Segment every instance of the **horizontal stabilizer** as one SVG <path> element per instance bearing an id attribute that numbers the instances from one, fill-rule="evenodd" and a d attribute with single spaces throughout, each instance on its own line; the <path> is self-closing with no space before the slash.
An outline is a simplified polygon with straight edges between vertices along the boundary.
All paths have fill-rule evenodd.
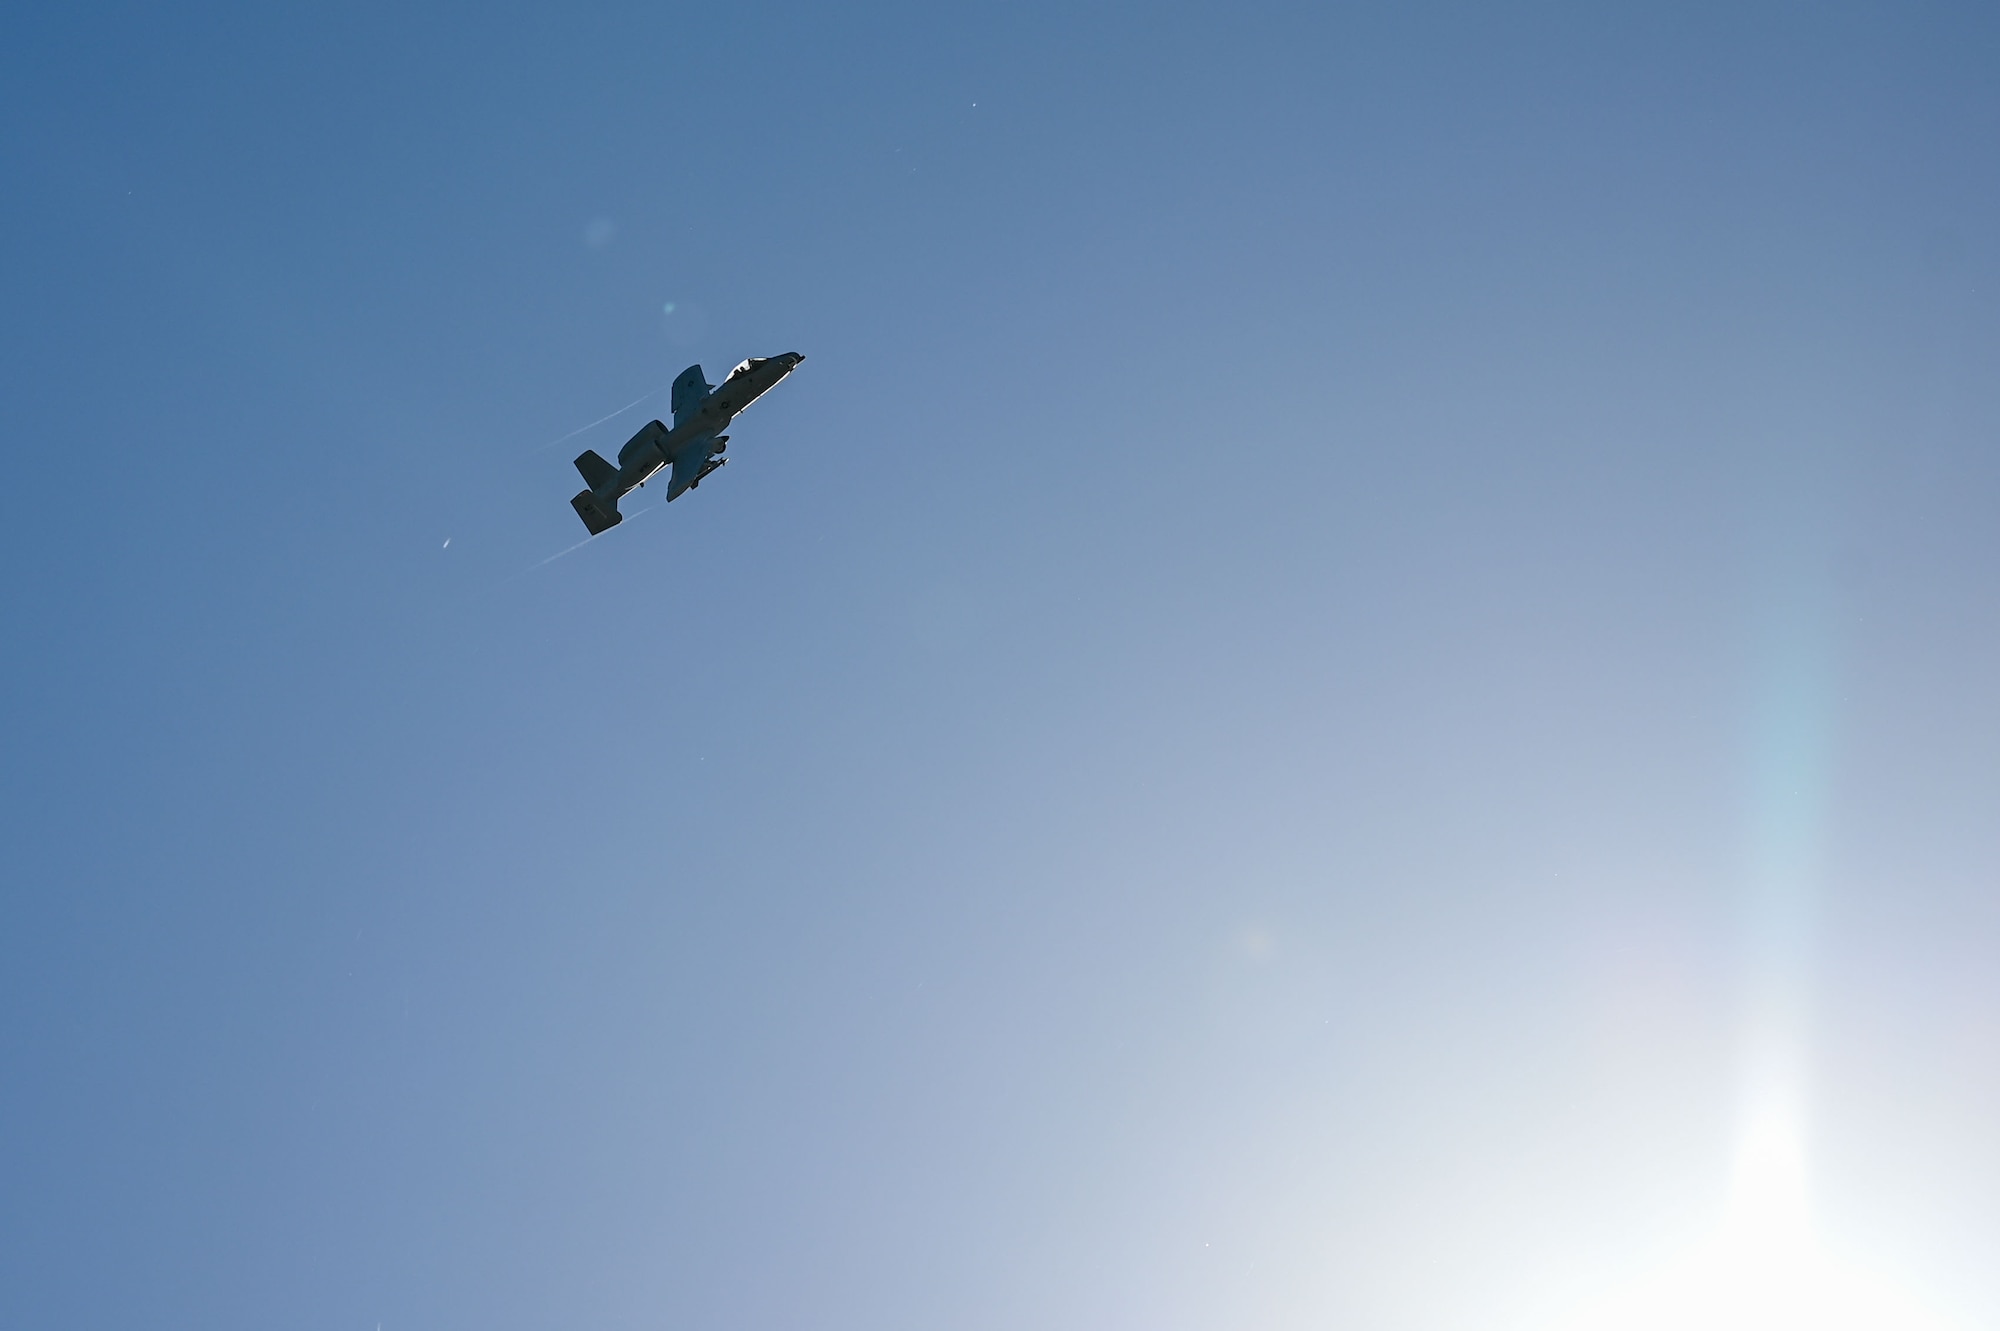
<path id="1" fill-rule="evenodd" d="M 601 500 L 597 494 L 590 490 L 584 490 L 572 498 L 571 504 L 593 537 L 622 522 L 622 515 L 618 510 L 615 500 Z"/>
<path id="2" fill-rule="evenodd" d="M 575 466 L 591 490 L 603 494 L 615 497 L 619 471 L 594 450 L 587 450 L 573 461 Z"/>

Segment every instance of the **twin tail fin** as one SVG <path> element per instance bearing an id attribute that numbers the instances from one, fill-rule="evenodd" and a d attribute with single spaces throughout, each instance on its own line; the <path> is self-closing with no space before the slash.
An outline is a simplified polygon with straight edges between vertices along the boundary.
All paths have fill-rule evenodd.
<path id="1" fill-rule="evenodd" d="M 592 491 L 612 497 L 614 503 L 619 474 L 618 469 L 593 450 L 587 450 L 574 460 L 574 465 Z"/>
<path id="2" fill-rule="evenodd" d="M 573 462 L 589 487 L 572 498 L 571 504 L 591 535 L 595 536 L 622 522 L 622 515 L 618 509 L 618 469 L 593 450 L 587 450 Z"/>

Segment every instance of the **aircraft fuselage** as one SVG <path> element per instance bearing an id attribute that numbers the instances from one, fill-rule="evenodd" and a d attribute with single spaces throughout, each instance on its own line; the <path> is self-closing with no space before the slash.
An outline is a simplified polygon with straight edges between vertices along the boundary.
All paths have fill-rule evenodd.
<path id="1" fill-rule="evenodd" d="M 661 435 L 643 431 L 624 446 L 619 455 L 620 496 L 641 485 L 660 469 L 673 464 L 691 450 L 701 450 L 701 461 L 719 450 L 712 446 L 739 413 L 789 374 L 803 358 L 794 352 L 775 357 L 750 359 L 737 368 L 683 420 L 677 414 L 675 426 Z"/>
<path id="2" fill-rule="evenodd" d="M 672 501 L 722 464 L 728 437 L 723 432 L 740 412 L 790 373 L 804 358 L 796 352 L 746 360 L 735 368 L 720 386 L 710 388 L 698 364 L 683 372 L 673 385 L 673 427 L 655 419 L 635 434 L 619 452 L 616 467 L 589 450 L 574 462 L 589 487 L 570 502 L 593 536 L 622 521 L 617 501 L 667 467 L 673 468 L 667 498 Z"/>

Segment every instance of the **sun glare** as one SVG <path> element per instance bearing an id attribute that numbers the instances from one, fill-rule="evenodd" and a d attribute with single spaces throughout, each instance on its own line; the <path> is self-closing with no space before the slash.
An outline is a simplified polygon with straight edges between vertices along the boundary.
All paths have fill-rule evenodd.
<path id="1" fill-rule="evenodd" d="M 1728 1203 L 1711 1239 L 1560 1324 L 1560 1331 L 1888 1331 L 1959 1331 L 1959 1325 L 1892 1279 L 1827 1250 L 1816 1230 L 1810 1205 L 1805 1152 L 1797 1116 L 1786 1103 L 1772 1103 L 1749 1114 L 1737 1151 Z"/>

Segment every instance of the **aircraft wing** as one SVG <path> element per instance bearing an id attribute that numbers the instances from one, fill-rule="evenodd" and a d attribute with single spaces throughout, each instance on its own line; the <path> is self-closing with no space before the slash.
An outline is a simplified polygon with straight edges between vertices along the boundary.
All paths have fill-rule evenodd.
<path id="1" fill-rule="evenodd" d="M 674 462 L 667 495 L 668 502 L 672 501 L 697 483 L 711 468 L 707 447 L 689 447 L 682 450 Z"/>

